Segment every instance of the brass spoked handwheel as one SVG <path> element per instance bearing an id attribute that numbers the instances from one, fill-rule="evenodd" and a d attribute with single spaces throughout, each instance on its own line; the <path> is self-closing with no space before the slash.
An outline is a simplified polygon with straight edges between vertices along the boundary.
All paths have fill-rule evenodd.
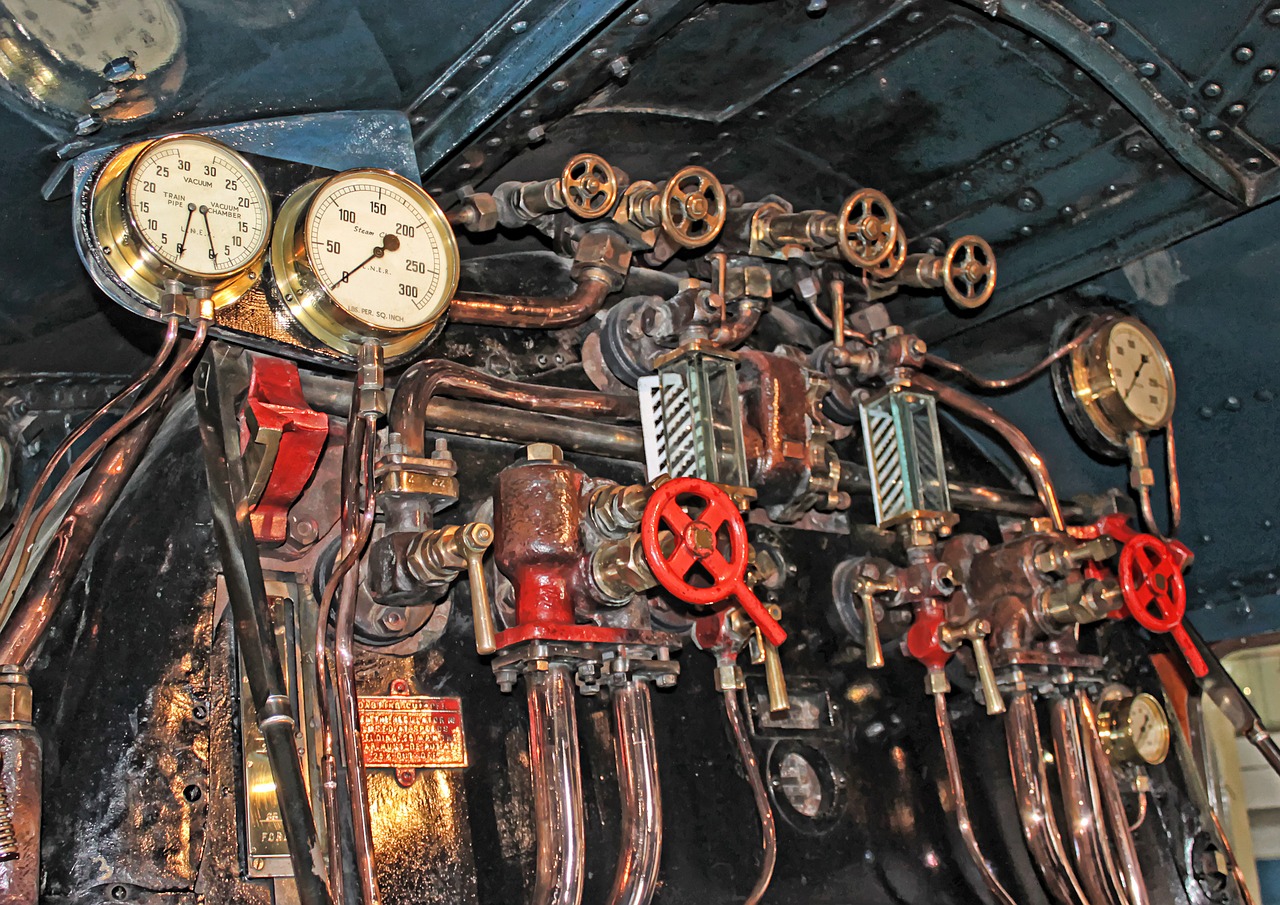
<path id="1" fill-rule="evenodd" d="M 906 259 L 908 240 L 900 223 L 897 229 L 897 233 L 892 252 L 883 262 L 868 269 L 871 276 L 876 279 L 883 281 L 888 280 L 895 276 L 903 267 Z"/>
<path id="2" fill-rule="evenodd" d="M 725 192 L 717 177 L 708 170 L 697 166 L 689 166 L 680 170 L 667 181 L 660 198 L 661 225 L 667 236 L 679 246 L 689 249 L 705 246 L 716 239 L 724 225 L 727 209 Z"/>
<path id="3" fill-rule="evenodd" d="M 995 255 L 990 245 L 977 235 L 968 235 L 955 240 L 948 248 L 942 262 L 943 285 L 948 296 L 959 306 L 966 309 L 974 309 L 982 306 L 992 297 L 996 283 L 997 271 Z"/>
<path id="4" fill-rule="evenodd" d="M 561 185 L 566 207 L 574 215 L 583 219 L 595 219 L 605 215 L 613 208 L 618 195 L 618 178 L 612 166 L 601 156 L 591 153 L 581 153 L 570 159 L 562 172 Z"/>
<path id="5" fill-rule="evenodd" d="M 843 256 L 851 265 L 869 269 L 885 262 L 893 253 L 899 230 L 897 215 L 889 199 L 881 192 L 871 189 L 861 189 L 850 196 L 841 208 L 838 226 L 838 245 Z"/>

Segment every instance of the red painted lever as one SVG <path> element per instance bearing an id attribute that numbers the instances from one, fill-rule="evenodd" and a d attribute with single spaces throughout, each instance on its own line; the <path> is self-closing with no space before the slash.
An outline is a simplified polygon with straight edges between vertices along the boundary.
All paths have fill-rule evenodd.
<path id="1" fill-rule="evenodd" d="M 1135 534 L 1125 544 L 1120 554 L 1118 574 L 1127 611 L 1137 623 L 1151 632 L 1171 634 L 1196 677 L 1205 677 L 1209 668 L 1182 623 L 1185 615 L 1187 596 L 1178 553 L 1164 541 L 1150 534 Z"/>
<path id="2" fill-rule="evenodd" d="M 779 646 L 786 640 L 786 633 L 744 581 L 749 549 L 745 523 L 732 499 L 715 484 L 692 477 L 681 477 L 666 482 L 652 494 L 644 512 L 641 524 L 641 543 L 651 570 L 661 585 L 684 602 L 697 605 L 710 605 L 733 597 L 772 645 Z M 709 586 L 693 585 L 688 575 L 699 564 L 712 580 Z M 658 535 L 664 527 L 674 535 L 676 543 L 669 555 L 663 552 Z M 690 515 L 679 503 L 681 496 L 703 506 L 698 514 Z M 721 552 L 719 541 L 722 529 L 728 533 L 728 557 Z"/>

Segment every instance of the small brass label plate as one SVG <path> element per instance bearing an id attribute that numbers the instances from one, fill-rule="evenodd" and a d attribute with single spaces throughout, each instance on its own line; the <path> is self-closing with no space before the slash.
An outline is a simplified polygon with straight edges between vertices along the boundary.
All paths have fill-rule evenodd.
<path id="1" fill-rule="evenodd" d="M 358 698 L 360 728 L 365 768 L 463 768 L 468 766 L 460 698 L 401 695 L 363 696 Z"/>

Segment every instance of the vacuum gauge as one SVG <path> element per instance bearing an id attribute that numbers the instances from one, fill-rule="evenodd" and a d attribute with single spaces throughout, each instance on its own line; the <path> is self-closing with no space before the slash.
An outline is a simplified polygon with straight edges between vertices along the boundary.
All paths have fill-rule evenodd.
<path id="1" fill-rule="evenodd" d="M 317 338 L 338 351 L 353 355 L 362 343 L 371 340 L 382 343 L 388 356 L 410 350 L 428 337 L 446 311 L 458 283 L 459 263 L 456 239 L 439 206 L 422 188 L 405 178 L 386 170 L 358 169 L 299 187 L 282 206 L 272 245 L 271 259 L 277 287 L 297 321 Z"/>
<path id="2" fill-rule="evenodd" d="M 234 302 L 257 281 L 270 234 L 271 207 L 265 186 L 249 162 L 225 145 L 204 136 L 180 134 L 124 148 L 108 161 L 94 184 L 91 209 L 92 227 L 103 260 L 128 286 L 153 303 L 158 303 L 168 281 L 177 281 L 190 288 L 208 288 L 217 307 Z"/>

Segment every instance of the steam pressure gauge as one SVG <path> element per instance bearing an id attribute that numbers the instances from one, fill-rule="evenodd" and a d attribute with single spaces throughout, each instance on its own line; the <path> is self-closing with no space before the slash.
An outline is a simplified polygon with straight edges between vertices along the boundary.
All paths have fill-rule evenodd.
<path id="1" fill-rule="evenodd" d="M 1175 383 L 1171 361 L 1151 329 L 1133 317 L 1122 317 L 1103 322 L 1091 320 L 1082 323 L 1072 332 L 1091 331 L 1084 342 L 1054 365 L 1054 385 L 1067 420 L 1085 443 L 1098 453 L 1114 457 L 1124 455 L 1130 435 L 1145 435 L 1164 428 L 1174 415 Z"/>
<path id="2" fill-rule="evenodd" d="M 1103 703 L 1098 714 L 1099 733 L 1109 757 L 1116 762 L 1144 763 L 1154 765 L 1162 763 L 1168 754 L 1170 743 L 1170 725 L 1163 708 L 1155 697 L 1145 692 L 1130 696 L 1125 696 Z"/>
<path id="3" fill-rule="evenodd" d="M 363 341 L 381 342 L 388 357 L 408 351 L 428 338 L 447 310 L 458 281 L 459 263 L 456 239 L 439 206 L 422 188 L 405 178 L 385 170 L 358 169 L 299 187 L 282 206 L 272 243 L 271 260 L 278 290 L 297 321 L 316 338 L 344 354 L 355 354 Z"/>
<path id="4" fill-rule="evenodd" d="M 91 228 L 103 263 L 135 292 L 157 305 L 168 281 L 179 281 L 189 288 L 208 288 L 217 308 L 235 301 L 257 281 L 270 234 L 271 210 L 268 194 L 258 174 L 244 157 L 219 142 L 203 136 L 181 134 L 123 148 L 108 160 L 92 186 Z"/>

